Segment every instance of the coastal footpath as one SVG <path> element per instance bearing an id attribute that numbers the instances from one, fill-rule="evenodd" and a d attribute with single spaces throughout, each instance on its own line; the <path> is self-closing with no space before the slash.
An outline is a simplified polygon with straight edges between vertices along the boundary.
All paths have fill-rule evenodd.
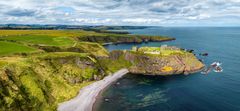
<path id="1" fill-rule="evenodd" d="M 112 83 L 123 76 L 129 72 L 128 69 L 122 69 L 112 74 L 107 76 L 103 79 L 85 87 L 80 90 L 78 96 L 66 102 L 60 103 L 59 108 L 58 106 L 58 111 L 92 111 L 92 109 L 93 105 L 96 100 L 96 99 L 100 92 Z"/>

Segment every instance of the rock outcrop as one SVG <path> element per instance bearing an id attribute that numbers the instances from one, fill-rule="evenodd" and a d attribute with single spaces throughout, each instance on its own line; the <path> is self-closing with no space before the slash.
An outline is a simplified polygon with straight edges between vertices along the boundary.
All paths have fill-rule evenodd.
<path id="1" fill-rule="evenodd" d="M 196 72 L 201 70 L 204 66 L 204 64 L 199 61 L 192 53 L 178 54 L 174 54 L 167 56 L 158 56 L 146 54 L 142 54 L 129 51 L 124 51 L 126 52 L 120 51 L 113 51 L 112 53 L 111 51 L 110 58 L 112 59 L 116 59 L 121 56 L 124 56 L 125 60 L 130 61 L 132 64 L 131 68 L 130 66 L 129 69 L 130 73 L 135 74 L 154 75 L 163 75 L 182 74 L 188 74 Z"/>

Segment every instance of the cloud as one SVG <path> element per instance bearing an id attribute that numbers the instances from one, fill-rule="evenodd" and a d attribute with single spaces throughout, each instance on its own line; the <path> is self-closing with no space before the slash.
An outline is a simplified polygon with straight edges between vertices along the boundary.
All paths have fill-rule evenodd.
<path id="1" fill-rule="evenodd" d="M 90 19 L 86 18 L 78 18 L 70 20 L 73 22 L 83 23 L 96 24 L 105 24 L 110 22 L 114 22 L 113 21 L 112 19 L 106 19 L 94 18 Z"/>
<path id="2" fill-rule="evenodd" d="M 123 19 L 122 22 L 133 23 L 140 23 L 138 24 L 147 23 L 157 23 L 162 21 L 159 19 L 155 19 L 141 18 L 133 18 L 131 19 Z"/>
<path id="3" fill-rule="evenodd" d="M 34 10 L 22 9 L 14 9 L 12 10 L 11 10 L 5 13 L 6 15 L 18 17 L 27 16 L 34 16 L 35 15 L 35 11 Z"/>
<path id="4" fill-rule="evenodd" d="M 201 14 L 196 16 L 192 16 L 186 17 L 189 19 L 196 20 L 197 19 L 198 20 L 210 18 L 211 16 L 207 14 Z"/>
<path id="5" fill-rule="evenodd" d="M 176 25 L 209 25 L 222 24 L 226 23 L 226 25 L 240 25 L 240 0 L 50 0 L 52 1 L 46 0 L 0 0 L 0 23 L 29 23 L 52 24 L 75 24 L 82 25 L 80 24 L 89 25 L 165 25 L 169 26 Z"/>

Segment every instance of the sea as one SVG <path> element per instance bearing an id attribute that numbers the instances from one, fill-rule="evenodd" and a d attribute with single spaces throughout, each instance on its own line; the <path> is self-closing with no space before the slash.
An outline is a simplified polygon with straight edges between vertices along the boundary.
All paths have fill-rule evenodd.
<path id="1" fill-rule="evenodd" d="M 200 72 L 188 75 L 158 76 L 149 76 L 128 74 L 111 85 L 102 92 L 97 99 L 94 106 L 94 111 L 240 111 L 240 27 L 151 27 L 144 29 L 138 29 L 128 30 L 131 34 L 154 35 L 162 35 L 176 38 L 176 41 L 160 42 L 153 42 L 138 44 L 122 44 L 105 46 L 109 51 L 116 50 L 130 50 L 134 46 L 153 46 L 157 47 L 162 45 L 175 46 L 188 49 L 193 49 L 197 57 L 202 60 L 207 66 L 216 61 L 220 61 L 222 64 L 223 72 L 217 73 L 212 71 L 208 74 L 201 74 Z M 209 53 L 206 57 L 199 56 L 200 53 Z"/>

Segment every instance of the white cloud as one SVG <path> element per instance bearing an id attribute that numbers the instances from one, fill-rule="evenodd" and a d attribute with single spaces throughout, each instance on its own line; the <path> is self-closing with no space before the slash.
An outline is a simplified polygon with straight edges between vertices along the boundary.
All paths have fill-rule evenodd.
<path id="1" fill-rule="evenodd" d="M 189 19 L 194 20 L 198 20 L 210 18 L 211 16 L 207 14 L 201 14 L 196 16 L 192 16 L 186 17 Z"/>
<path id="2" fill-rule="evenodd" d="M 83 24 L 85 23 L 94 24 L 105 24 L 110 22 L 114 22 L 110 19 L 106 19 L 92 18 L 88 19 L 90 18 L 78 18 L 74 19 L 71 19 L 72 22 L 84 23 Z"/>
<path id="3" fill-rule="evenodd" d="M 158 19 L 154 19 L 142 18 L 132 18 L 130 19 L 123 19 L 122 22 L 135 23 L 143 24 L 156 23 L 157 21 L 157 23 L 162 21 Z"/>
<path id="4" fill-rule="evenodd" d="M 219 22 L 230 21 L 225 25 L 232 24 L 240 24 L 240 0 L 175 0 L 177 1 L 169 0 L 100 0 L 44 0 L 0 0 L 0 23 L 36 23 L 47 24 L 51 23 L 66 24 L 74 24 L 107 25 L 117 24 L 120 25 L 176 25 L 191 25 L 197 21 L 199 25 L 200 24 L 211 25 L 216 23 L 213 22 Z M 19 11 L 13 11 L 17 9 Z"/>

